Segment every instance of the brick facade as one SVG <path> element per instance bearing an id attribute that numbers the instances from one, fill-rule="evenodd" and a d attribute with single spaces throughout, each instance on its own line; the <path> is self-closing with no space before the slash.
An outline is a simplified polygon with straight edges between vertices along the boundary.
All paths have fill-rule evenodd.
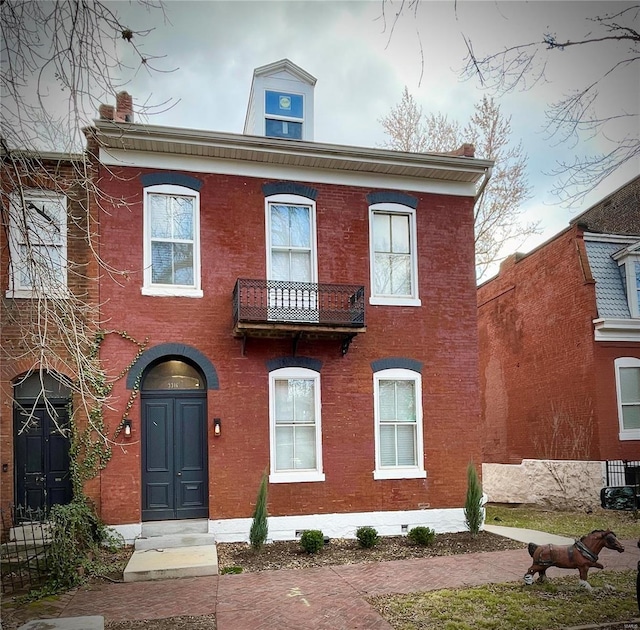
<path id="1" fill-rule="evenodd" d="M 588 265 L 582 228 L 575 224 L 525 256 L 511 256 L 502 264 L 499 274 L 478 288 L 481 405 L 485 438 L 483 462 L 519 463 L 523 458 L 605 460 L 638 459 L 637 441 L 619 441 L 614 359 L 623 356 L 640 357 L 640 344 L 631 342 L 594 342 L 593 320 L 598 317 L 594 280 Z"/>
<path id="2" fill-rule="evenodd" d="M 91 252 L 89 234 L 91 219 L 87 211 L 91 189 L 88 185 L 83 156 L 47 155 L 37 158 L 27 155 L 16 154 L 11 157 L 6 156 L 2 166 L 2 219 L 3 229 L 0 235 L 0 327 L 0 461 L 2 465 L 0 489 L 0 506 L 5 509 L 21 500 L 14 496 L 16 480 L 14 453 L 14 422 L 13 387 L 20 377 L 40 369 L 55 371 L 71 380 L 76 378 L 76 364 L 60 340 L 60 331 L 54 318 L 36 300 L 8 297 L 9 279 L 9 247 L 8 238 L 10 201 L 19 190 L 49 190 L 65 195 L 67 199 L 67 286 L 92 313 L 92 318 L 97 317 L 97 262 Z M 43 338 L 46 347 L 43 353 L 39 350 L 37 331 L 46 329 Z M 74 400 L 77 411 L 76 419 L 81 425 L 84 421 L 79 400 Z M 94 500 L 99 501 L 99 490 L 90 493 Z M 98 488 L 98 480 L 92 486 Z"/>
<path id="3" fill-rule="evenodd" d="M 367 332 L 357 336 L 343 357 L 338 340 L 301 340 L 295 355 L 321 361 L 323 482 L 270 484 L 269 492 L 270 515 L 337 513 L 459 507 L 465 502 L 467 462 L 480 462 L 478 389 L 472 198 L 410 192 L 417 200 L 418 272 L 422 307 L 366 306 Z M 269 466 L 268 361 L 293 355 L 291 339 L 248 339 L 243 356 L 241 342 L 232 335 L 232 291 L 237 278 L 266 278 L 264 186 L 274 182 L 264 178 L 185 172 L 203 182 L 200 190 L 203 298 L 142 296 L 143 203 L 141 178 L 153 170 L 112 167 L 101 171 L 101 188 L 109 195 L 126 199 L 126 205 L 100 214 L 101 256 L 106 263 L 128 272 L 124 281 L 115 282 L 104 274 L 99 288 L 104 320 L 111 329 L 124 330 L 136 340 L 149 339 L 149 347 L 167 343 L 184 343 L 204 354 L 215 367 L 220 387 L 207 393 L 209 433 L 209 514 L 211 519 L 250 517 L 261 474 Z M 374 480 L 373 362 L 390 357 L 402 357 L 422 363 L 425 479 Z M 363 284 L 369 292 L 368 194 L 380 189 L 305 182 L 316 190 L 318 282 Z M 123 449 L 115 448 L 112 461 L 102 475 L 102 516 L 108 523 L 131 523 L 140 521 L 140 403 L 137 399 L 129 415 L 134 419 L 132 441 Z M 127 365 L 135 352 L 131 344 L 114 336 L 103 344 L 103 355 L 115 373 Z M 123 379 L 114 388 L 115 409 L 106 416 L 112 429 L 117 425 L 129 394 Z M 222 436 L 213 438 L 211 418 L 222 418 Z"/>

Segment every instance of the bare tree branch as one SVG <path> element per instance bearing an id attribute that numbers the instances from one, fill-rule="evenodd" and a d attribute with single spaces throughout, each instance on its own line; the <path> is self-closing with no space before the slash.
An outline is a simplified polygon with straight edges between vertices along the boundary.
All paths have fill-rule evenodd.
<path id="1" fill-rule="evenodd" d="M 441 114 L 425 115 L 405 86 L 400 102 L 390 110 L 389 114 L 380 120 L 388 139 L 384 146 L 394 150 L 414 152 L 450 152 L 465 143 L 473 143 L 480 157 L 494 159 L 496 163 L 492 177 L 476 203 L 475 216 L 476 274 L 480 279 L 491 264 L 497 261 L 506 245 L 538 232 L 537 224 L 521 224 L 521 206 L 530 193 L 526 175 L 527 159 L 521 144 L 514 144 L 511 139 L 510 119 L 503 116 L 498 105 L 491 99 L 485 98 L 475 106 L 475 112 L 465 127 Z"/>

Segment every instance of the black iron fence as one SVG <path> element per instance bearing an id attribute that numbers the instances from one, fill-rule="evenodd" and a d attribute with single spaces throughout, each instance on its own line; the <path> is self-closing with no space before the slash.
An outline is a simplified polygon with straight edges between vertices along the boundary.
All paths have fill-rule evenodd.
<path id="1" fill-rule="evenodd" d="M 49 562 L 49 552 L 50 534 L 46 511 L 17 506 L 8 510 L 0 509 L 0 521 L 2 536 L 0 543 L 1 581 L 1 593 L 10 593 L 36 587 L 46 579 Z"/>
<path id="2" fill-rule="evenodd" d="M 365 305 L 364 286 L 357 285 L 328 284 L 264 280 L 238 279 L 235 286 L 233 296 L 234 323 L 302 323 L 321 326 L 352 327 L 357 328 L 365 326 Z"/>
<path id="3" fill-rule="evenodd" d="M 601 492 L 601 501 L 602 507 L 609 509 L 630 510 L 636 510 L 640 509 L 640 461 L 620 460 L 615 460 L 611 461 L 606 461 L 606 485 Z"/>

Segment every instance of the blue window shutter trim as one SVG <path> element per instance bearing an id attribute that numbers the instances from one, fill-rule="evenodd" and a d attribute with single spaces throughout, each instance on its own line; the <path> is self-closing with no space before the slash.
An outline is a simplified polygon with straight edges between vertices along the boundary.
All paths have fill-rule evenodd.
<path id="1" fill-rule="evenodd" d="M 172 172 L 159 172 L 141 175 L 140 177 L 143 187 L 147 187 L 156 185 L 169 184 L 185 187 L 199 192 L 203 184 L 201 180 L 182 173 Z"/>
<path id="2" fill-rule="evenodd" d="M 268 360 L 266 364 L 268 372 L 283 368 L 297 367 L 298 368 L 306 368 L 315 371 L 319 373 L 321 371 L 322 363 L 320 360 L 306 357 L 282 357 L 274 359 Z"/>
<path id="3" fill-rule="evenodd" d="M 393 191 L 383 191 L 366 194 L 369 205 L 380 203 L 395 203 L 407 206 L 416 209 L 418 204 L 418 199 L 410 195 L 404 193 Z"/>
<path id="4" fill-rule="evenodd" d="M 388 358 L 382 359 L 371 362 L 372 371 L 375 372 L 388 369 L 407 369 L 421 374 L 423 365 L 420 361 L 402 357 L 390 357 Z"/>
<path id="5" fill-rule="evenodd" d="M 301 196 L 315 201 L 317 196 L 317 190 L 311 187 L 296 183 L 283 181 L 284 182 L 274 182 L 264 184 L 262 188 L 265 197 L 267 197 L 278 194 L 291 194 Z"/>
<path id="6" fill-rule="evenodd" d="M 195 348 L 184 344 L 172 343 L 165 343 L 148 349 L 141 355 L 128 372 L 127 377 L 126 385 L 129 390 L 133 389 L 137 380 L 150 365 L 160 359 L 168 359 L 172 357 L 177 357 L 189 359 L 193 363 L 201 370 L 204 375 L 207 382 L 207 389 L 214 390 L 219 389 L 218 375 L 214 366 L 205 355 Z"/>

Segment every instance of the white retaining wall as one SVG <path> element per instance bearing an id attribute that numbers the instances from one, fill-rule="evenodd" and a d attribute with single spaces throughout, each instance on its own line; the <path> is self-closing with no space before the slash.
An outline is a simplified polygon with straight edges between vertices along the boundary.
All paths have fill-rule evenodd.
<path id="1" fill-rule="evenodd" d="M 594 461 L 544 460 L 524 459 L 519 465 L 486 463 L 482 465 L 482 482 L 483 490 L 491 503 L 521 503 L 556 509 L 593 509 L 600 506 L 600 490 L 605 485 L 606 475 L 604 462 Z"/>

